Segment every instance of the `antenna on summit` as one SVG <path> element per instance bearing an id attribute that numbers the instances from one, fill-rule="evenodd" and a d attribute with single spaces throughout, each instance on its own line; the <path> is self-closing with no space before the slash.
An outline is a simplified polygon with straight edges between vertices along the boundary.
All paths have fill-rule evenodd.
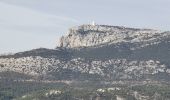
<path id="1" fill-rule="evenodd" d="M 91 25 L 94 26 L 96 25 L 95 21 L 92 21 Z"/>

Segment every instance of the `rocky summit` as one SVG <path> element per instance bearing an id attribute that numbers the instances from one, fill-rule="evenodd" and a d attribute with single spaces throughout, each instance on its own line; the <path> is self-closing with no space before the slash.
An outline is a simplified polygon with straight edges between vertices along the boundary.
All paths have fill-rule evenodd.
<path id="1" fill-rule="evenodd" d="M 155 44 L 159 43 L 162 39 L 166 39 L 170 37 L 170 36 L 169 32 L 165 32 L 156 30 L 149 29 L 145 29 L 129 28 L 117 26 L 99 25 L 81 25 L 81 26 L 70 28 L 66 36 L 61 37 L 60 42 L 60 47 L 74 48 L 81 47 L 88 47 L 104 45 L 122 43 L 129 43 L 140 44 L 141 47 L 153 44 Z"/>
<path id="2" fill-rule="evenodd" d="M 8 55 L 0 55 L 0 99 L 5 100 L 69 100 L 170 100 L 170 83 L 170 35 L 170 31 L 161 31 L 149 29 L 145 29 L 129 28 L 120 26 L 98 25 L 81 25 L 69 29 L 66 35 L 61 37 L 59 45 L 54 49 L 40 48 Z"/>

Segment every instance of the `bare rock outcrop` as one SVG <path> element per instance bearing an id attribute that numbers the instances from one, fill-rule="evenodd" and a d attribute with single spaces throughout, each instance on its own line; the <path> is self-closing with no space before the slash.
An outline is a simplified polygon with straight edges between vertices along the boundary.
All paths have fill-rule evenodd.
<path id="1" fill-rule="evenodd" d="M 166 38 L 170 36 L 170 32 L 164 32 L 156 30 L 149 29 L 145 29 L 129 28 L 118 26 L 99 25 L 82 25 L 80 26 L 74 27 L 70 29 L 69 30 L 66 35 L 61 37 L 60 39 L 60 43 L 59 47 L 65 47 L 69 48 L 82 47 L 99 46 L 103 44 L 114 44 L 122 42 L 134 43 L 138 43 L 143 44 L 140 46 L 144 46 L 152 44 L 159 43 L 159 42 L 162 38 Z"/>

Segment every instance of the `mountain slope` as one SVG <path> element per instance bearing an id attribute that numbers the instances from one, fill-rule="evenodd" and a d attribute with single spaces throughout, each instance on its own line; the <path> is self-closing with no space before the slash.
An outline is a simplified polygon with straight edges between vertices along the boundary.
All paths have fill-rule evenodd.
<path id="1" fill-rule="evenodd" d="M 103 80 L 107 81 L 112 80 L 144 80 L 148 79 L 155 80 L 164 80 L 169 81 L 170 71 L 170 50 L 170 32 L 165 32 L 149 29 L 142 29 L 128 28 L 116 26 L 98 25 L 83 25 L 77 27 L 71 28 L 68 32 L 66 36 L 61 37 L 60 41 L 60 45 L 55 49 L 46 49 L 42 48 L 33 50 L 0 57 L 0 71 L 2 72 L 11 71 L 28 75 L 41 79 L 64 80 Z"/>

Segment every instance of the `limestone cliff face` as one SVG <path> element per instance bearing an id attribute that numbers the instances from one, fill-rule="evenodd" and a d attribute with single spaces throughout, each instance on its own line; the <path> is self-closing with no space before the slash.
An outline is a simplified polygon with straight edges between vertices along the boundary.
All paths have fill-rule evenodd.
<path id="1" fill-rule="evenodd" d="M 170 32 L 163 32 L 155 30 L 147 29 L 143 29 L 129 28 L 117 26 L 99 25 L 82 25 L 80 26 L 74 27 L 70 29 L 66 35 L 61 37 L 60 42 L 60 47 L 74 48 L 75 47 L 84 47 L 95 46 L 105 44 L 114 44 L 122 42 L 136 43 L 140 43 L 145 44 L 157 42 L 162 38 L 165 38 L 170 36 Z"/>

